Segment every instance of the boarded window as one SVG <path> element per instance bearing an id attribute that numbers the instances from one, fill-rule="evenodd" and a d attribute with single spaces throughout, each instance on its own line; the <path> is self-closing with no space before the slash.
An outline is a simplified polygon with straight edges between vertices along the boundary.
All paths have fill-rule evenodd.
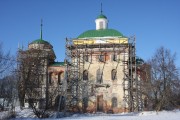
<path id="1" fill-rule="evenodd" d="M 97 98 L 97 110 L 98 112 L 102 112 L 103 110 L 103 95 L 98 95 Z"/>
<path id="2" fill-rule="evenodd" d="M 52 73 L 49 73 L 49 84 L 53 83 L 52 82 Z"/>
<path id="3" fill-rule="evenodd" d="M 117 72 L 114 68 L 111 72 L 111 78 L 112 80 L 116 80 L 117 78 Z"/>
<path id="4" fill-rule="evenodd" d="M 99 69 L 98 69 L 96 74 L 97 76 L 97 83 L 99 83 L 99 84 L 103 82 L 103 76 L 102 78 L 103 72 Z"/>
<path id="5" fill-rule="evenodd" d="M 58 73 L 58 84 L 62 83 L 61 82 L 62 77 L 61 79 L 61 73 Z"/>
<path id="6" fill-rule="evenodd" d="M 99 62 L 104 62 L 105 60 L 105 56 L 101 54 L 100 56 L 99 54 Z"/>
<path id="7" fill-rule="evenodd" d="M 86 70 L 84 70 L 83 75 L 83 80 L 88 80 L 88 71 Z"/>
<path id="8" fill-rule="evenodd" d="M 94 95 L 95 91 L 94 90 L 94 85 L 91 85 L 91 95 Z"/>
<path id="9" fill-rule="evenodd" d="M 117 55 L 115 53 L 111 55 L 113 56 L 111 57 L 112 59 L 112 61 L 117 61 Z"/>
<path id="10" fill-rule="evenodd" d="M 87 62 L 89 61 L 89 56 L 87 55 L 84 56 L 84 61 Z"/>
<path id="11" fill-rule="evenodd" d="M 147 97 L 145 97 L 144 102 L 144 107 L 147 108 L 148 102 L 147 101 Z"/>
<path id="12" fill-rule="evenodd" d="M 84 98 L 83 99 L 83 110 L 85 113 L 88 106 L 88 98 L 86 97 Z"/>
<path id="13" fill-rule="evenodd" d="M 114 97 L 112 99 L 112 108 L 118 107 L 117 106 L 117 99 L 118 98 Z"/>

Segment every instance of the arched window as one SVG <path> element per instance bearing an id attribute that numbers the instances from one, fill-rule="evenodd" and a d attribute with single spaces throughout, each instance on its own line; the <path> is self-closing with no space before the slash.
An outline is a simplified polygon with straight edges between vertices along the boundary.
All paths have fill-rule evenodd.
<path id="1" fill-rule="evenodd" d="M 144 107 L 147 108 L 148 102 L 147 101 L 147 97 L 145 97 L 144 100 Z"/>
<path id="2" fill-rule="evenodd" d="M 84 61 L 87 62 L 89 61 L 89 56 L 87 55 L 84 56 Z"/>
<path id="3" fill-rule="evenodd" d="M 63 73 L 58 73 L 58 84 L 62 83 L 61 82 L 61 74 Z"/>
<path id="4" fill-rule="evenodd" d="M 117 106 L 117 98 L 115 97 L 113 97 L 111 101 L 112 101 L 112 108 L 118 107 Z"/>
<path id="5" fill-rule="evenodd" d="M 115 53 L 111 55 L 112 61 L 117 61 L 117 55 Z"/>
<path id="6" fill-rule="evenodd" d="M 99 62 L 104 62 L 105 60 L 105 56 L 101 54 L 100 56 L 99 54 Z"/>
<path id="7" fill-rule="evenodd" d="M 116 80 L 117 78 L 117 72 L 114 68 L 111 72 L 111 78 L 112 80 Z"/>
<path id="8" fill-rule="evenodd" d="M 83 80 L 88 80 L 88 71 L 86 70 L 84 70 L 83 75 Z"/>
<path id="9" fill-rule="evenodd" d="M 49 76 L 49 84 L 53 83 L 52 82 L 52 73 L 50 71 Z"/>
<path id="10" fill-rule="evenodd" d="M 61 111 L 63 111 L 65 109 L 65 105 L 66 101 L 65 102 L 65 97 L 63 96 L 58 95 L 55 100 L 55 105 L 54 106 L 57 110 L 59 106 L 59 109 Z M 61 105 L 59 105 L 59 104 L 60 104 Z"/>
<path id="11" fill-rule="evenodd" d="M 99 68 L 96 73 L 97 81 L 97 83 L 102 83 L 103 81 L 103 76 L 102 78 L 103 73 Z"/>

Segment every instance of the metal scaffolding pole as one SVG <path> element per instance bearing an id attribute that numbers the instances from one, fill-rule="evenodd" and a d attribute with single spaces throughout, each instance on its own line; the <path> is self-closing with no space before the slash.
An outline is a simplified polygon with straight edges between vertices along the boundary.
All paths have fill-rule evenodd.
<path id="1" fill-rule="evenodd" d="M 117 63 L 116 69 L 118 66 L 120 61 L 122 62 L 123 72 L 124 76 L 123 80 L 123 84 L 124 98 L 123 96 L 124 101 L 127 105 L 124 107 L 129 111 L 138 111 L 142 109 L 142 98 L 141 89 L 140 84 L 141 86 L 141 81 L 137 74 L 136 61 L 136 42 L 135 37 L 131 37 L 128 39 L 128 43 L 115 44 L 108 43 L 110 44 L 93 44 L 89 45 L 85 44 L 73 44 L 73 39 L 66 39 L 66 59 L 65 57 L 67 72 L 67 77 L 66 79 L 67 83 L 66 102 L 66 108 L 67 110 L 71 110 L 75 109 L 79 111 L 80 111 L 79 106 L 80 103 L 83 103 L 83 91 L 82 93 L 84 83 L 83 78 L 84 67 L 85 61 L 85 56 L 87 55 L 91 55 L 91 61 L 88 61 L 90 66 L 91 63 L 92 65 L 92 54 L 95 55 L 100 54 L 104 54 L 108 53 L 117 54 L 120 56 L 120 54 L 124 54 L 123 59 L 124 60 L 118 60 L 118 65 Z M 88 83 L 89 86 L 94 86 L 96 85 L 90 84 Z"/>
<path id="2" fill-rule="evenodd" d="M 137 75 L 136 54 L 136 41 L 135 37 L 130 37 L 129 39 L 128 46 L 124 49 L 128 50 L 124 52 L 123 68 L 124 76 L 124 80 L 123 84 L 124 88 L 124 100 L 127 104 L 127 105 L 126 109 L 131 112 L 135 111 L 139 111 L 142 110 L 142 96 L 141 89 L 140 84 L 141 86 L 141 82 L 140 77 L 139 79 Z M 128 56 L 127 54 L 128 52 Z"/>

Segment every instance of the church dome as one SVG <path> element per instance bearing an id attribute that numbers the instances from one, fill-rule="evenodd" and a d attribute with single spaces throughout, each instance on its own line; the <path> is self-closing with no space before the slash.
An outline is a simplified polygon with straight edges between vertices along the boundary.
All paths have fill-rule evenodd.
<path id="1" fill-rule="evenodd" d="M 42 39 L 38 39 L 33 41 L 29 44 L 29 49 L 51 49 L 54 47 L 47 41 Z"/>
<path id="2" fill-rule="evenodd" d="M 118 31 L 114 29 L 100 29 L 98 30 L 89 30 L 84 32 L 77 37 L 80 38 L 85 38 L 100 37 L 123 37 L 123 34 Z"/>
<path id="3" fill-rule="evenodd" d="M 38 40 L 35 40 L 29 44 L 46 44 L 50 45 L 50 43 L 46 41 L 41 39 L 36 39 Z"/>
<path id="4" fill-rule="evenodd" d="M 49 42 L 40 38 L 40 39 L 35 40 L 31 42 L 28 46 L 29 51 L 30 50 L 35 50 L 33 49 L 37 50 L 41 50 L 46 51 L 46 54 L 47 52 L 49 57 L 53 62 L 56 57 L 54 52 L 53 47 Z"/>

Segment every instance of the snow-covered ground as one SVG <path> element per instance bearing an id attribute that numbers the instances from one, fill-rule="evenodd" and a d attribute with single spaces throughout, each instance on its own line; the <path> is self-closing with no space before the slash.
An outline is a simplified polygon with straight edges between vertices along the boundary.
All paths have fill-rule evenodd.
<path id="1" fill-rule="evenodd" d="M 76 114 L 71 117 L 67 117 L 62 119 L 62 118 L 59 120 L 180 120 L 180 111 L 178 110 L 174 110 L 176 111 L 163 111 L 156 113 L 158 112 L 152 111 L 136 113 L 129 113 L 113 114 L 99 114 L 91 115 L 93 114 L 78 115 Z"/>
<path id="2" fill-rule="evenodd" d="M 32 110 L 30 109 L 25 109 L 21 110 L 20 107 L 16 107 L 15 109 L 17 117 L 18 118 L 35 118 L 35 116 Z M 4 112 L 0 112 L 0 120 L 2 120 L 7 119 L 8 115 L 9 117 L 11 112 L 9 111 L 2 111 Z"/>
<path id="3" fill-rule="evenodd" d="M 70 117 L 59 118 L 59 119 L 56 118 L 56 120 L 176 120 L 180 120 L 180 110 L 174 110 L 172 111 L 162 111 L 158 112 L 152 111 L 147 111 L 136 113 L 129 113 L 111 114 L 98 113 L 94 114 L 75 114 Z M 21 110 L 16 108 L 17 118 L 16 116 L 15 120 L 25 119 L 28 120 L 32 120 L 33 118 L 37 120 L 38 120 L 33 113 L 32 110 L 28 109 Z M 0 119 L 4 119 L 3 118 L 7 112 L 0 112 Z M 46 120 L 50 120 L 54 118 L 48 118 L 50 119 L 46 119 Z"/>
<path id="4" fill-rule="evenodd" d="M 0 112 L 0 120 L 2 120 L 8 116 L 8 111 L 2 111 L 4 112 Z"/>

